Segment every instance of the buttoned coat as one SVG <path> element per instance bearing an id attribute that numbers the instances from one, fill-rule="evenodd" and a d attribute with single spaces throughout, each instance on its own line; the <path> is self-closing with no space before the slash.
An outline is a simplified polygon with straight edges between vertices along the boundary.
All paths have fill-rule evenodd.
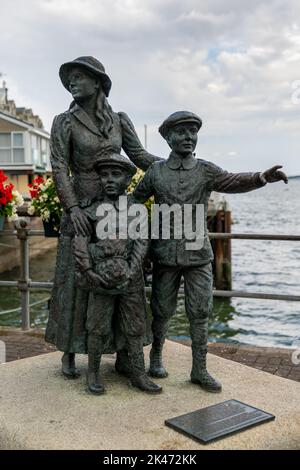
<path id="1" fill-rule="evenodd" d="M 208 201 L 212 191 L 228 193 L 240 193 L 250 191 L 264 186 L 259 173 L 230 173 L 210 162 L 201 159 L 197 159 L 193 156 L 183 158 L 172 151 L 167 160 L 155 162 L 146 172 L 143 179 L 136 188 L 133 194 L 134 201 L 142 203 L 153 195 L 156 204 L 179 205 L 183 212 L 185 204 L 191 204 L 194 209 L 197 204 L 202 204 L 204 209 L 204 243 L 202 248 L 198 250 L 191 250 L 186 248 L 186 243 L 192 241 L 185 238 L 184 231 L 182 239 L 163 239 L 151 240 L 151 254 L 154 261 L 167 266 L 198 266 L 206 264 L 213 260 L 213 253 L 207 233 L 207 217 Z M 196 220 L 192 220 L 194 229 L 196 226 Z M 193 219 L 197 211 L 192 210 Z M 171 221 L 171 233 L 174 228 Z M 161 225 L 159 233 L 161 236 L 162 230 Z"/>

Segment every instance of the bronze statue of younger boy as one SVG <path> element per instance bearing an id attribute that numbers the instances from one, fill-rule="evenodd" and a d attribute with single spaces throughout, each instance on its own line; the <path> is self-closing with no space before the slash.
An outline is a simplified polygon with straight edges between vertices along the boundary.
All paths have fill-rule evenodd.
<path id="1" fill-rule="evenodd" d="M 154 263 L 151 306 L 153 315 L 152 329 L 154 338 L 150 355 L 150 375 L 154 377 L 167 377 L 167 372 L 162 363 L 162 350 L 170 318 L 175 313 L 181 278 L 184 277 L 185 306 L 190 325 L 190 333 L 192 341 L 192 362 L 191 381 L 198 384 L 207 391 L 216 392 L 221 391 L 221 384 L 208 373 L 206 366 L 208 331 L 208 318 L 212 308 L 212 266 L 213 254 L 207 234 L 206 222 L 208 201 L 211 191 L 217 191 L 227 193 L 242 193 L 260 188 L 266 184 L 282 180 L 287 183 L 287 176 L 276 166 L 262 173 L 229 173 L 212 163 L 204 160 L 195 158 L 194 153 L 197 141 L 197 134 L 203 122 L 196 114 L 181 110 L 169 116 L 159 128 L 159 132 L 166 140 L 172 150 L 167 160 L 153 163 L 133 193 L 134 201 L 142 203 L 153 195 L 156 204 L 171 206 L 176 203 L 184 212 L 184 205 L 190 204 L 194 210 L 198 204 L 204 206 L 204 243 L 201 249 L 187 249 L 186 243 L 191 241 L 183 237 L 179 239 L 165 239 L 161 237 L 151 241 L 151 252 Z"/>
<path id="2" fill-rule="evenodd" d="M 143 343 L 146 327 L 146 308 L 142 265 L 148 249 L 148 240 L 124 238 L 119 237 L 120 222 L 119 213 L 119 196 L 127 197 L 126 190 L 136 169 L 129 159 L 118 154 L 113 154 L 102 158 L 95 164 L 95 168 L 99 175 L 103 196 L 95 201 L 85 209 L 87 215 L 93 224 L 93 231 L 91 237 L 75 236 L 74 241 L 74 254 L 76 263 L 78 286 L 90 290 L 89 304 L 87 315 L 88 353 L 88 387 L 91 392 L 97 394 L 102 394 L 105 390 L 99 371 L 100 367 L 101 355 L 107 351 L 108 344 L 113 336 L 114 351 L 124 350 L 128 352 L 128 372 L 132 385 L 144 391 L 155 393 L 161 392 L 162 388 L 149 379 L 145 371 L 143 348 Z M 103 239 L 97 238 L 97 226 L 107 215 L 109 208 L 117 215 L 115 225 L 115 238 L 111 237 Z M 122 345 L 118 346 L 118 334 L 120 330 L 124 341 Z M 130 208 L 130 201 L 128 196 L 127 203 Z M 125 214 L 128 224 L 130 218 Z"/>

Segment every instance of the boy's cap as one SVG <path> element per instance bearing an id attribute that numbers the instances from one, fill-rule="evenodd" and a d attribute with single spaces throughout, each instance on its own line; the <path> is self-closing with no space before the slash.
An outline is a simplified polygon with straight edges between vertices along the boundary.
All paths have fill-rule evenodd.
<path id="1" fill-rule="evenodd" d="M 165 138 L 167 137 L 168 132 L 170 129 L 178 124 L 185 123 L 193 123 L 197 125 L 199 131 L 202 125 L 202 121 L 200 117 L 193 113 L 188 111 L 178 111 L 172 114 L 166 119 L 164 121 L 159 128 L 159 131 L 161 135 Z"/>
<path id="2" fill-rule="evenodd" d="M 107 154 L 99 159 L 94 165 L 95 171 L 99 172 L 103 166 L 116 166 L 121 168 L 125 170 L 130 174 L 133 176 L 136 172 L 137 171 L 137 167 L 126 157 L 120 154 L 114 153 L 110 154 Z"/>

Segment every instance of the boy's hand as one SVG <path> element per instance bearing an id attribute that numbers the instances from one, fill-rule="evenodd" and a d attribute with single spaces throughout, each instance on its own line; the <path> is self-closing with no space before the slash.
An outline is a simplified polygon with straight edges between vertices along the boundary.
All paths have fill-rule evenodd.
<path id="1" fill-rule="evenodd" d="M 108 287 L 108 285 L 104 279 L 99 275 L 94 272 L 90 269 L 86 271 L 85 274 L 87 281 L 91 287 L 101 287 L 107 289 Z"/>
<path id="2" fill-rule="evenodd" d="M 261 179 L 265 184 L 268 183 L 273 183 L 282 180 L 287 184 L 288 184 L 288 179 L 286 175 L 283 171 L 279 171 L 282 167 L 281 165 L 277 165 L 273 167 L 260 174 Z"/>
<path id="3" fill-rule="evenodd" d="M 124 283 L 119 284 L 114 288 L 118 290 L 119 290 L 123 292 L 126 291 L 127 287 L 128 289 L 129 283 L 131 281 L 127 280 L 123 282 Z"/>
<path id="4" fill-rule="evenodd" d="M 122 282 L 116 286 L 116 289 L 124 291 L 125 290 L 126 290 L 130 283 L 132 276 L 132 274 L 130 268 L 128 267 L 125 272 L 125 281 Z"/>

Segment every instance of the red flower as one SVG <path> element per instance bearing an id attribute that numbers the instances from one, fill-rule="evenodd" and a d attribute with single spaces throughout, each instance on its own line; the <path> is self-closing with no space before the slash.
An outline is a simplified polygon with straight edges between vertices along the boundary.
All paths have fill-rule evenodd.
<path id="1" fill-rule="evenodd" d="M 29 190 L 31 197 L 32 198 L 34 198 L 32 199 L 36 198 L 39 191 L 36 189 L 31 189 Z"/>
<path id="2" fill-rule="evenodd" d="M 36 198 L 40 191 L 40 185 L 45 183 L 43 177 L 40 176 L 36 176 L 32 184 L 29 184 L 27 185 L 29 189 L 30 194 L 32 199 Z"/>
<path id="3" fill-rule="evenodd" d="M 0 172 L 0 204 L 2 207 L 13 200 L 13 196 L 12 192 L 14 188 L 14 186 L 12 183 L 6 184 L 4 186 L 4 182 L 7 181 L 7 177 L 1 169 Z"/>
<path id="4" fill-rule="evenodd" d="M 6 181 L 7 179 L 7 177 L 1 169 L 0 172 L 0 183 L 2 183 Z"/>
<path id="5" fill-rule="evenodd" d="M 34 185 L 39 185 L 44 183 L 44 181 L 43 177 L 39 176 L 37 176 L 34 180 L 34 182 L 33 180 Z"/>
<path id="6" fill-rule="evenodd" d="M 7 202 L 11 202 L 13 198 L 13 196 L 12 192 L 14 188 L 13 184 L 11 183 L 7 185 L 4 188 L 5 194 L 7 201 Z"/>
<path id="7" fill-rule="evenodd" d="M 5 206 L 7 202 L 7 200 L 4 194 L 1 198 L 0 196 L 0 205 Z"/>

